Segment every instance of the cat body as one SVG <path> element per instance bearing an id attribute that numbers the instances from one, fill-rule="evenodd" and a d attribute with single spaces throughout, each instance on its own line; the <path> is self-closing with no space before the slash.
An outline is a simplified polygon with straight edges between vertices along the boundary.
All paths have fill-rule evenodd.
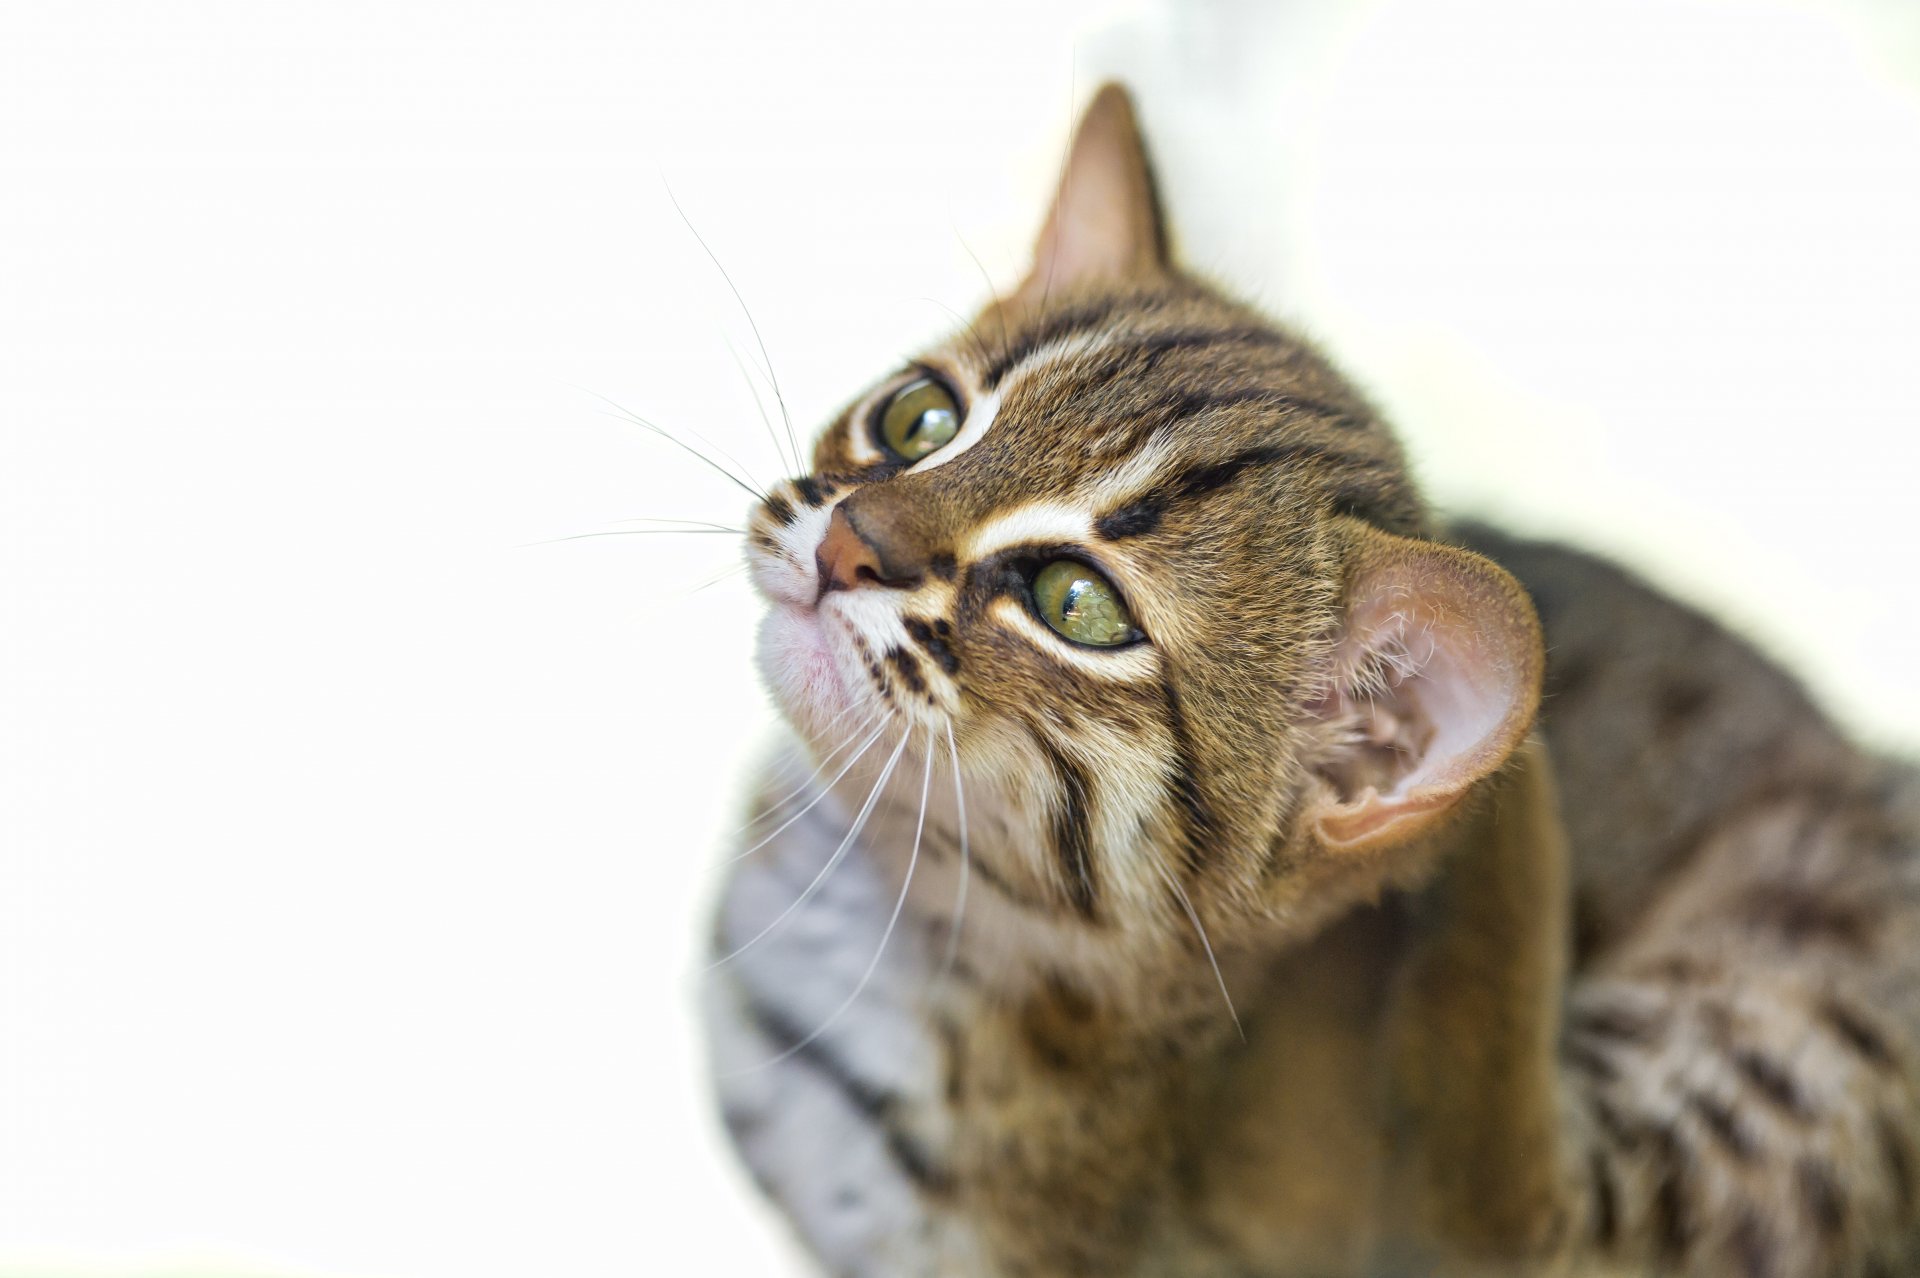
<path id="1" fill-rule="evenodd" d="M 765 767 L 721 904 L 705 1005 L 723 1115 L 747 1165 L 827 1272 L 867 1275 L 1899 1274 L 1910 1270 L 1919 1114 L 1913 1093 L 1914 846 L 1920 842 L 1920 783 L 1843 741 L 1788 679 L 1711 623 L 1589 558 L 1476 530 L 1440 536 L 1378 417 L 1310 347 L 1172 269 L 1125 97 L 1108 89 L 1087 116 L 1027 285 L 850 407 L 820 440 L 814 468 L 755 510 L 749 560 L 770 605 L 761 666 L 797 733 Z"/>

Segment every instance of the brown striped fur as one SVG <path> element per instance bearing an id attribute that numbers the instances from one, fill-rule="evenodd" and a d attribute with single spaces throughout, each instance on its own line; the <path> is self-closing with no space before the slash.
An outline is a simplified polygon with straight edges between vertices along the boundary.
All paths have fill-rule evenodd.
<path id="1" fill-rule="evenodd" d="M 1844 741 L 1784 674 L 1707 620 L 1579 553 L 1434 524 L 1378 414 L 1312 347 L 1172 265 L 1127 101 L 1108 88 L 1089 113 L 1027 284 L 851 405 L 820 437 L 812 467 L 755 511 L 750 555 L 779 606 L 818 620 L 880 718 L 883 741 L 729 881 L 716 944 L 738 950 L 813 882 L 837 923 L 785 930 L 720 971 L 711 1002 L 723 1108 L 748 1164 L 828 1269 L 863 1274 L 1122 1275 L 1674 1274 L 1788 1278 L 1915 1273 L 1920 1137 L 1915 1068 L 1919 783 Z M 1071 652 L 1026 610 L 1026 564 L 1064 552 L 1098 565 L 1120 586 L 1148 641 L 1114 652 Z M 871 415 L 893 387 L 938 375 L 992 426 L 932 465 L 891 462 L 872 444 Z M 811 988 L 810 967 L 864 963 L 897 891 L 905 920 L 887 987 L 849 1002 Z M 784 595 L 817 571 L 795 530 L 822 526 L 857 546 L 865 577 Z M 845 737 L 772 671 L 776 692 L 815 760 Z M 946 766 L 965 774 L 967 839 L 959 800 L 933 788 Z M 828 856 L 881 785 L 844 866 Z M 972 902 L 952 933 L 963 859 Z"/>

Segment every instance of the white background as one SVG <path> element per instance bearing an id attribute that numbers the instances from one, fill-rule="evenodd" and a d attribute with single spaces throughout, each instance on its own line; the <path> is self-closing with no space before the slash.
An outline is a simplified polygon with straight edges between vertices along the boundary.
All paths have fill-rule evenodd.
<path id="1" fill-rule="evenodd" d="M 0 15 L 0 1273 L 439 1276 L 770 1273 L 785 1251 L 710 1120 L 690 1011 L 712 861 L 768 713 L 749 669 L 749 592 L 728 537 L 611 537 L 527 546 L 649 515 L 737 520 L 745 498 L 601 402 L 708 435 L 766 478 L 778 467 L 728 343 L 757 359 L 750 330 L 667 198 L 668 185 L 744 291 L 803 429 L 982 296 L 970 248 L 1003 286 L 1016 278 L 1075 103 L 1116 68 L 1137 84 L 1187 258 L 1317 333 L 1397 417 L 1440 500 L 1611 550 L 1732 618 L 1805 672 L 1827 704 L 1882 744 L 1920 741 L 1913 497 L 1920 425 L 1920 23 L 1911 4 L 1215 3 L 1118 15 L 1087 4 L 843 5 L 241 3 L 62 0 Z"/>

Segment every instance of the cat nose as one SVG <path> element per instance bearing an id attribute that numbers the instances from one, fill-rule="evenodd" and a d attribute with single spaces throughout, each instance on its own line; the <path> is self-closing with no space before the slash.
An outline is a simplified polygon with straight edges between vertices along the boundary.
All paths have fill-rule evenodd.
<path id="1" fill-rule="evenodd" d="M 816 551 L 820 598 L 831 591 L 873 586 L 907 589 L 920 583 L 925 569 L 924 558 L 907 551 L 894 540 L 875 536 L 873 527 L 852 509 L 850 501 L 836 506 L 830 517 L 827 530 Z"/>

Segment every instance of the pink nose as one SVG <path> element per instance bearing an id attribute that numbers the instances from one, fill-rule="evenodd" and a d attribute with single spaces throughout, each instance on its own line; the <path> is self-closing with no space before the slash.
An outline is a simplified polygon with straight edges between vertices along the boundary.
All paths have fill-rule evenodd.
<path id="1" fill-rule="evenodd" d="M 815 552 L 821 597 L 830 591 L 852 589 L 865 585 L 904 586 L 913 584 L 910 580 L 891 579 L 880 553 L 860 533 L 845 503 L 834 509 L 825 534 Z"/>
<path id="2" fill-rule="evenodd" d="M 821 596 L 833 590 L 846 590 L 867 582 L 877 582 L 881 576 L 879 556 L 859 534 L 843 504 L 833 510 L 825 534 L 815 553 Z"/>

